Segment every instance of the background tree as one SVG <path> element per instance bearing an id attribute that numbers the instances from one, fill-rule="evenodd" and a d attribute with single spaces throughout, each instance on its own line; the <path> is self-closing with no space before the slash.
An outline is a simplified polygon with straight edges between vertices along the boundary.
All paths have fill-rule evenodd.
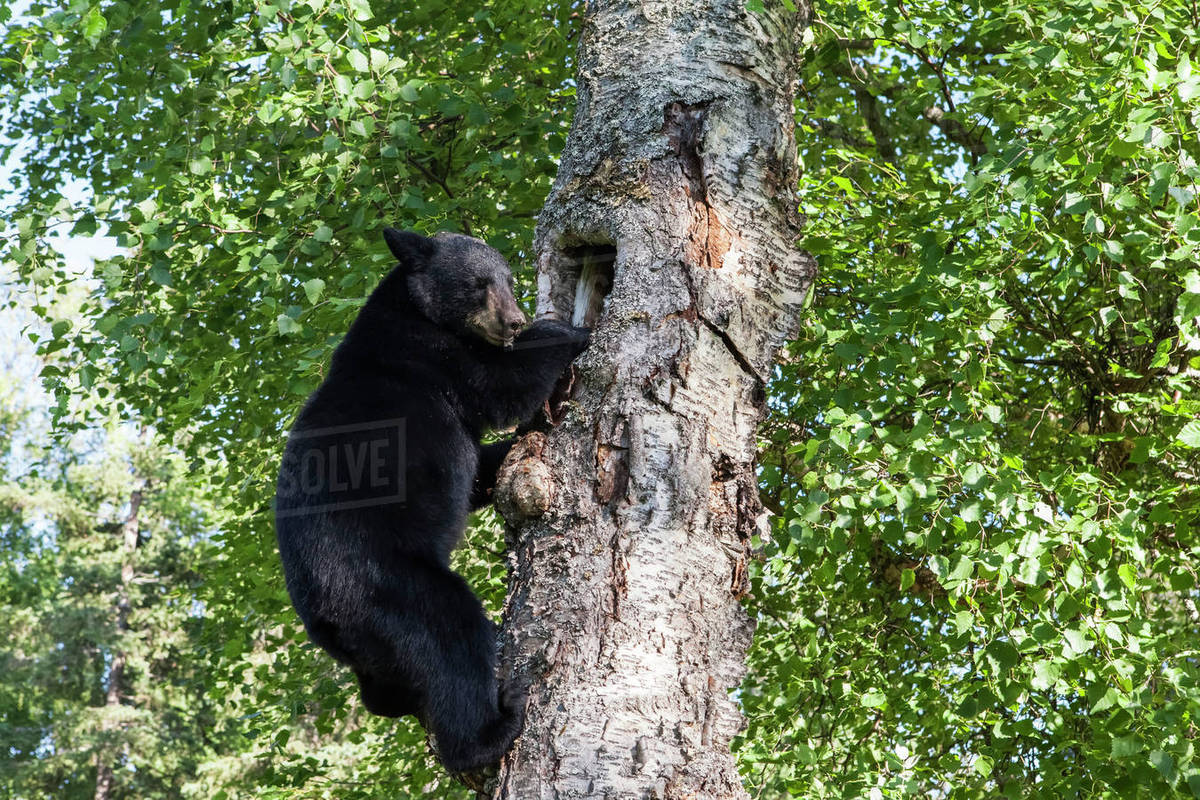
<path id="1" fill-rule="evenodd" d="M 1197 327 L 1197 16 L 1188 3 L 1086 1 L 946 4 L 833 0 L 818 6 L 805 45 L 796 109 L 800 209 L 808 218 L 803 244 L 823 263 L 809 323 L 769 381 L 758 484 L 775 517 L 762 563 L 751 562 L 748 610 L 759 623 L 739 701 L 751 724 L 735 745 L 746 786 L 753 797 L 1200 795 L 1196 758 L 1197 672 Z M 575 97 L 573 52 L 584 9 L 570 5 L 326 2 L 87 2 L 35 4 L 5 24 L 0 54 L 5 159 L 17 166 L 5 198 L 5 259 L 36 292 L 59 436 L 86 422 L 71 410 L 85 396 L 173 442 L 213 490 L 221 527 L 197 591 L 207 646 L 191 658 L 228 735 L 206 754 L 180 735 L 209 796 L 464 796 L 431 765 L 414 726 L 365 718 L 350 699 L 351 677 L 303 645 L 274 561 L 268 504 L 282 429 L 318 378 L 334 342 L 388 263 L 375 233 L 381 224 L 469 230 L 502 248 L 530 283 L 532 217 L 545 198 Z M 490 516 L 472 530 L 460 567 L 496 610 L 505 584 L 498 531 Z M 71 278 L 51 243 L 58 232 L 121 236 L 124 254 L 96 266 L 90 283 Z M 93 294 L 83 314 L 62 314 L 47 298 L 84 284 Z M 94 763 L 83 757 L 63 773 L 85 782 Z"/>
<path id="2" fill-rule="evenodd" d="M 207 508 L 194 480 L 187 480 L 183 462 L 125 424 L 71 439 L 68 446 L 45 447 L 45 412 L 19 383 L 20 373 L 7 370 L 0 374 L 0 542 L 0 613 L 6 621 L 5 640 L 0 649 L 0 793 L 10 798 L 184 797 L 202 765 L 226 744 L 215 705 L 205 697 L 209 676 L 197 590 L 209 549 Z"/>

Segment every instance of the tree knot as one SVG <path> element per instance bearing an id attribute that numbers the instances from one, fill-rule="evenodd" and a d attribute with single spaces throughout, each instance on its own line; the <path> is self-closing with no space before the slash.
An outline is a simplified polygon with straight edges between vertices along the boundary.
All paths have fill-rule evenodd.
<path id="1" fill-rule="evenodd" d="M 494 493 L 494 501 L 497 509 L 507 522 L 515 525 L 522 520 L 541 516 L 552 506 L 556 494 L 551 470 L 542 458 L 547 440 L 545 433 L 533 432 L 520 439 L 513 447 L 499 470 Z"/>

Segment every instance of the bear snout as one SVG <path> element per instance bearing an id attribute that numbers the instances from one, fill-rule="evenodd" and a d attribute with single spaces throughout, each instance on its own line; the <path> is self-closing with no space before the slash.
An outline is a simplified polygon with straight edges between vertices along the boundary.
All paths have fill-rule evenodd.
<path id="1" fill-rule="evenodd" d="M 516 335 L 528 322 L 509 289 L 490 286 L 487 291 L 483 308 L 467 318 L 467 326 L 481 337 L 493 344 L 506 346 L 511 344 Z"/>
<path id="2" fill-rule="evenodd" d="M 515 309 L 515 314 L 501 314 L 501 323 L 510 331 L 511 335 L 515 336 L 526 324 L 526 320 L 523 313 L 519 309 Z"/>
<path id="3" fill-rule="evenodd" d="M 525 315 L 517 304 L 515 298 L 510 290 L 493 287 L 488 292 L 487 308 L 492 313 L 497 331 L 501 337 L 510 340 L 526 325 L 527 321 Z"/>

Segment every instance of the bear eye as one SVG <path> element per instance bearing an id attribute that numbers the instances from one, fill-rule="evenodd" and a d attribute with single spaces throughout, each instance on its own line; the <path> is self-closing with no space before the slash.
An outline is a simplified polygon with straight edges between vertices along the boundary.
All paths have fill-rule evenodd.
<path id="1" fill-rule="evenodd" d="M 488 287 L 490 282 L 488 278 L 479 278 L 476 282 L 476 288 L 482 290 Z"/>

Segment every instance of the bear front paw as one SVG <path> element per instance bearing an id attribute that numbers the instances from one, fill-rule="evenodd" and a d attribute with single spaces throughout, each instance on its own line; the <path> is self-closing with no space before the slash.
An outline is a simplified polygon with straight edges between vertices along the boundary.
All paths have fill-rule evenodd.
<path id="1" fill-rule="evenodd" d="M 577 348 L 577 352 L 581 352 L 589 346 L 592 332 L 590 328 L 582 327 L 574 327 L 572 336 L 578 343 Z"/>

